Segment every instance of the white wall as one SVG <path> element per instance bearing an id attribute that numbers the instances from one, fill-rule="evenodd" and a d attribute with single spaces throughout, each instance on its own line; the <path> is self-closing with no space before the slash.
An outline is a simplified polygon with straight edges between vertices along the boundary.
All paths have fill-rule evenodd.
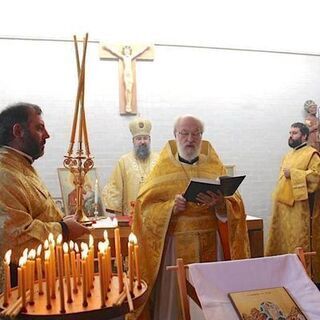
<path id="1" fill-rule="evenodd" d="M 277 178 L 281 158 L 288 149 L 287 142 L 289 126 L 292 122 L 303 121 L 303 102 L 310 98 L 320 103 L 319 85 L 320 81 L 320 57 L 315 55 L 290 54 L 160 45 L 156 45 L 154 62 L 137 62 L 138 109 L 141 115 L 152 120 L 153 124 L 152 138 L 153 148 L 160 151 L 166 140 L 172 138 L 172 125 L 176 116 L 186 113 L 192 113 L 205 120 L 206 128 L 204 138 L 211 141 L 226 164 L 236 164 L 236 174 L 246 174 L 247 177 L 240 190 L 244 198 L 248 214 L 264 217 L 266 227 L 271 205 L 271 193 Z M 51 136 L 46 147 L 45 156 L 37 161 L 35 165 L 54 196 L 59 196 L 60 192 L 56 168 L 61 167 L 68 146 L 75 100 L 77 79 L 73 42 L 59 40 L 59 38 L 72 39 L 73 32 L 69 33 L 61 27 L 68 17 L 64 12 L 62 21 L 56 16 L 57 36 L 53 42 L 54 26 L 51 22 L 47 26 L 41 13 L 41 26 L 35 18 L 29 20 L 30 24 L 23 24 L 17 27 L 18 20 L 0 36 L 0 108 L 17 101 L 27 101 L 41 105 L 46 123 Z M 97 41 L 88 44 L 86 71 L 86 107 L 90 144 L 102 186 L 105 182 L 117 160 L 121 155 L 132 148 L 128 127 L 131 116 L 120 116 L 118 110 L 118 67 L 115 61 L 103 61 L 99 59 Z M 99 33 L 91 32 L 89 39 L 108 41 L 108 37 L 101 38 Z M 117 28 L 110 35 L 111 40 L 117 39 Z M 23 35 L 36 40 L 22 39 Z M 48 37 L 51 41 L 41 40 Z M 86 28 L 82 24 L 80 30 Z"/>

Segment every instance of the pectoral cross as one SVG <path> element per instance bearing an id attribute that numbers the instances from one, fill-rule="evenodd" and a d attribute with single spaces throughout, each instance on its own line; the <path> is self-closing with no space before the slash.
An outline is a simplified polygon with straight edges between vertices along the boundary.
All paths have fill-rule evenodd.
<path id="1" fill-rule="evenodd" d="M 137 114 L 136 71 L 136 60 L 147 60 L 152 61 L 154 58 L 154 45 L 113 45 L 105 43 L 100 43 L 100 59 L 112 60 L 117 59 L 119 63 L 119 102 L 120 114 Z"/>

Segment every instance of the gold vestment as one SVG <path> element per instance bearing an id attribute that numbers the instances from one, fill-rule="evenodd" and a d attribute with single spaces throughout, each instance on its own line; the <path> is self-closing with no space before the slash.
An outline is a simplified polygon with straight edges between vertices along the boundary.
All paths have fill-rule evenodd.
<path id="1" fill-rule="evenodd" d="M 290 253 L 294 253 L 296 247 L 302 247 L 305 252 L 312 250 L 317 252 L 317 256 L 312 258 L 312 265 L 313 277 L 315 281 L 319 282 L 320 276 L 320 196 L 319 188 L 320 174 L 320 160 L 319 153 L 313 148 L 309 146 L 303 146 L 302 148 L 291 150 L 284 158 L 281 165 L 279 179 L 273 195 L 273 200 L 272 215 L 267 244 L 266 249 L 266 255 L 276 255 Z M 290 178 L 284 177 L 283 168 L 290 168 Z M 310 202 L 313 208 L 312 219 L 310 213 Z M 311 198 L 309 193 L 313 193 Z"/>
<path id="2" fill-rule="evenodd" d="M 3 261 L 3 256 L 7 250 L 12 249 L 11 262 L 17 265 L 20 257 L 25 248 L 32 249 L 37 249 L 38 245 L 47 239 L 51 231 L 56 238 L 62 231 L 61 225 L 58 221 L 62 221 L 62 214 L 55 204 L 46 187 L 44 186 L 32 165 L 24 156 L 13 150 L 4 147 L 0 147 L 0 245 L 0 261 Z"/>
<path id="3" fill-rule="evenodd" d="M 216 261 L 216 241 L 217 219 L 215 213 L 219 213 L 219 208 L 214 210 L 199 206 L 194 203 L 187 203 L 187 209 L 177 214 L 172 213 L 175 196 L 184 192 L 190 179 L 194 177 L 214 179 L 226 174 L 226 170 L 209 142 L 202 141 L 200 157 L 196 164 L 184 164 L 176 159 L 177 150 L 175 141 L 169 141 L 164 148 L 160 155 L 157 163 L 149 175 L 146 182 L 140 190 L 136 205 L 133 226 L 133 231 L 137 236 L 140 247 L 140 253 L 142 277 L 147 283 L 149 297 L 159 272 L 168 272 L 160 269 L 161 258 L 165 249 L 165 241 L 168 236 L 173 236 L 175 240 L 175 256 L 183 258 L 185 263 Z M 225 198 L 225 206 L 222 210 L 227 212 L 231 258 L 238 259 L 249 257 L 249 245 L 245 213 L 243 203 L 238 192 L 232 196 Z M 148 318 L 144 315 L 140 319 Z"/>
<path id="4" fill-rule="evenodd" d="M 103 190 L 102 197 L 104 204 L 107 208 L 121 212 L 127 215 L 130 213 L 130 205 L 131 201 L 135 201 L 139 191 L 140 187 L 145 180 L 150 171 L 155 164 L 158 158 L 158 153 L 151 152 L 148 158 L 144 161 L 137 159 L 132 151 L 130 153 L 123 155 L 119 160 L 114 170 L 113 171 L 109 181 Z"/>

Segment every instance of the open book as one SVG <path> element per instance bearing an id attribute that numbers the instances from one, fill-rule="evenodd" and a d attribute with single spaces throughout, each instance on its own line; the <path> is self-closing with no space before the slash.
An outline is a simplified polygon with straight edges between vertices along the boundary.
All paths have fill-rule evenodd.
<path id="1" fill-rule="evenodd" d="M 241 176 L 233 176 L 235 177 L 227 176 L 222 176 L 217 180 L 207 179 L 195 178 L 191 179 L 184 194 L 184 198 L 188 201 L 193 202 L 197 202 L 196 198 L 199 193 L 206 193 L 207 191 L 211 191 L 215 193 L 219 193 L 219 191 L 225 196 L 230 196 L 234 194 L 234 193 L 242 182 L 245 177 L 245 175 Z"/>

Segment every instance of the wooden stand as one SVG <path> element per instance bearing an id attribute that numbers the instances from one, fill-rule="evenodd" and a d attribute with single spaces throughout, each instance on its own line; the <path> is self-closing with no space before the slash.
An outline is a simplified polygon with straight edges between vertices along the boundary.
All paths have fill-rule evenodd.
<path id="1" fill-rule="evenodd" d="M 181 306 L 182 310 L 183 320 L 191 320 L 189 303 L 188 296 L 190 296 L 192 300 L 194 300 L 197 305 L 201 308 L 201 304 L 194 288 L 186 278 L 186 274 L 185 269 L 188 268 L 188 265 L 184 265 L 183 260 L 184 259 L 178 258 L 175 266 L 167 266 L 165 270 L 172 271 L 176 271 L 177 273 L 178 284 Z M 307 265 L 305 259 L 306 256 L 314 256 L 317 252 L 304 252 L 302 247 L 296 248 L 296 253 L 300 260 L 307 273 L 306 267 Z"/>
<path id="2" fill-rule="evenodd" d="M 119 294 L 118 289 L 118 277 L 113 275 L 110 285 L 110 289 L 107 300 L 105 302 L 107 307 L 101 308 L 100 291 L 100 283 L 99 276 L 95 274 L 94 286 L 91 290 L 91 297 L 87 297 L 88 307 L 83 307 L 82 302 L 82 291 L 80 287 L 77 294 L 73 294 L 73 303 L 65 303 L 65 313 L 60 313 L 60 308 L 59 289 L 57 292 L 57 299 L 51 299 L 52 308 L 47 311 L 46 304 L 46 295 L 38 295 L 38 285 L 35 286 L 35 301 L 34 305 L 27 304 L 26 312 L 22 312 L 16 317 L 19 319 L 55 319 L 82 320 L 92 319 L 96 320 L 109 319 L 123 315 L 137 308 L 145 302 L 147 287 L 146 283 L 142 281 L 142 289 L 137 289 L 137 283 L 135 280 L 133 291 L 133 297 L 129 297 L 124 293 Z M 17 301 L 18 289 L 19 288 L 13 288 L 7 309 Z M 4 311 L 3 302 L 3 293 L 0 296 L 0 308 Z M 67 296 L 66 287 L 65 285 L 65 297 Z"/>

